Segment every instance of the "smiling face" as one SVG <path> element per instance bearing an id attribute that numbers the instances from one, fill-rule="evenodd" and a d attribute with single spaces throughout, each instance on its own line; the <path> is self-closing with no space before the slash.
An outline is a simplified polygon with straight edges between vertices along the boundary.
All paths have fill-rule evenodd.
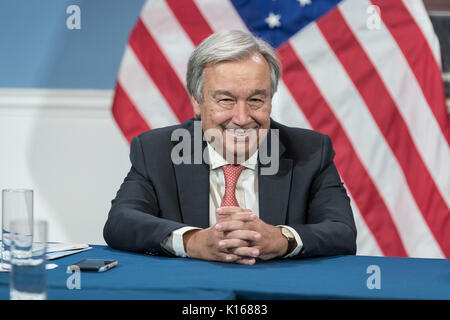
<path id="1" fill-rule="evenodd" d="M 240 61 L 225 61 L 205 68 L 203 75 L 203 102 L 199 103 L 193 96 L 192 100 L 195 114 L 200 116 L 202 120 L 202 127 L 204 132 L 213 131 L 220 140 L 211 144 L 224 158 L 231 162 L 227 155 L 233 155 L 233 162 L 237 163 L 248 158 L 258 148 L 258 135 L 260 143 L 270 129 L 271 97 L 270 67 L 262 55 L 255 53 L 250 58 Z"/>

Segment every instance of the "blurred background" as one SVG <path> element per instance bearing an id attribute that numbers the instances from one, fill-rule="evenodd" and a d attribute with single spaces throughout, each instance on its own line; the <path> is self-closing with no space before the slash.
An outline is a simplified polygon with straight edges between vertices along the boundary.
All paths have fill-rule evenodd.
<path id="1" fill-rule="evenodd" d="M 110 207 L 110 203 L 129 169 L 129 144 L 112 118 L 111 107 L 117 75 L 129 34 L 136 22 L 145 0 L 87 0 L 83 1 L 53 0 L 0 0 L 0 188 L 30 188 L 35 190 L 35 217 L 46 219 L 50 222 L 49 240 L 104 244 L 102 230 Z M 450 93 L 450 0 L 425 0 L 425 4 L 441 46 L 441 53 L 448 108 Z M 66 11 L 69 6 L 75 4 L 81 8 L 81 29 L 69 29 L 66 24 L 70 15 Z"/>

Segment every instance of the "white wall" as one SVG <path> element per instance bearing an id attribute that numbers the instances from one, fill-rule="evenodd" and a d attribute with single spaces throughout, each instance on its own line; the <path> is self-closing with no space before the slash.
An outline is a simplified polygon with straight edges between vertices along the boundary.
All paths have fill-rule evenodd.
<path id="1" fill-rule="evenodd" d="M 128 144 L 113 120 L 110 110 L 113 92 L 109 90 L 57 90 L 35 89 L 0 89 L 0 189 L 9 188 L 30 188 L 34 190 L 34 217 L 45 219 L 49 222 L 49 241 L 80 242 L 95 244 L 104 244 L 102 230 L 110 207 L 110 203 L 129 169 L 129 149 Z"/>

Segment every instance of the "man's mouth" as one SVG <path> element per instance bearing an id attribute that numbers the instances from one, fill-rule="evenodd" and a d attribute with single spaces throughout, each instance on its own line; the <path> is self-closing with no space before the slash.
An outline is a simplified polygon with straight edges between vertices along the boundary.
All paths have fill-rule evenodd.
<path id="1" fill-rule="evenodd" d="M 226 129 L 225 132 L 227 137 L 231 138 L 236 142 L 245 142 L 249 141 L 251 136 L 256 136 L 256 129 Z"/>

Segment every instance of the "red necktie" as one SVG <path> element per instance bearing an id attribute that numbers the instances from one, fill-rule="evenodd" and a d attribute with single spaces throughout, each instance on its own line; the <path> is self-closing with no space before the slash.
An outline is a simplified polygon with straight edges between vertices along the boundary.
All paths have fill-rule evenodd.
<path id="1" fill-rule="evenodd" d="M 236 198 L 235 193 L 235 187 L 240 175 L 245 168 L 244 166 L 238 165 L 226 165 L 222 167 L 225 178 L 225 193 L 222 199 L 221 203 L 221 207 L 225 207 L 234 206 L 239 207 L 239 204 Z"/>

